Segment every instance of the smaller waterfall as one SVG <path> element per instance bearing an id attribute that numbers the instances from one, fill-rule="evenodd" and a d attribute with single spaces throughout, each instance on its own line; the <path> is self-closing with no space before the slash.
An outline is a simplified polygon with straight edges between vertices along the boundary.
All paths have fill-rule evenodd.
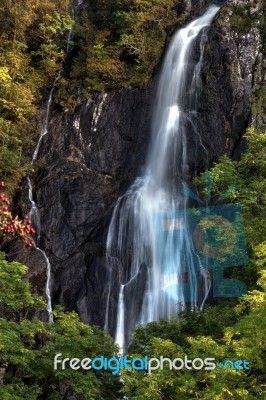
<path id="1" fill-rule="evenodd" d="M 47 268 L 46 291 L 47 301 L 47 309 L 49 316 L 49 323 L 51 323 L 53 322 L 52 305 L 51 293 L 50 289 L 51 273 L 51 267 L 50 262 L 45 252 L 39 248 L 37 246 L 36 249 L 37 250 L 43 254 L 46 264 Z"/>
<path id="2" fill-rule="evenodd" d="M 39 211 L 33 198 L 32 190 L 32 186 L 29 176 L 28 179 L 28 185 L 29 189 L 28 196 L 31 204 L 31 208 L 29 214 L 29 218 L 33 224 L 35 228 L 36 234 L 36 239 L 32 238 L 33 243 L 36 250 L 40 252 L 43 256 L 45 260 L 47 273 L 45 290 L 47 301 L 47 307 L 46 307 L 49 317 L 49 323 L 53 323 L 52 305 L 50 285 L 51 285 L 51 267 L 49 259 L 44 251 L 38 247 L 40 240 L 40 233 L 41 229 L 40 216 Z"/>
<path id="3" fill-rule="evenodd" d="M 111 290 L 112 272 L 112 267 L 109 266 L 112 266 L 112 257 L 109 257 L 108 262 L 109 265 L 108 270 L 108 277 L 107 279 L 109 283 L 108 285 L 107 300 L 105 312 L 105 319 L 104 326 L 104 330 L 108 330 L 109 322 L 109 316 L 110 298 Z M 107 257 L 108 259 L 108 256 Z"/>
<path id="4" fill-rule="evenodd" d="M 31 206 L 29 213 L 29 217 L 33 224 L 36 232 L 35 236 L 32 240 L 34 244 L 35 249 L 41 253 L 45 259 L 47 276 L 46 277 L 46 281 L 45 292 L 47 300 L 47 307 L 46 307 L 49 317 L 49 323 L 53 322 L 52 306 L 51 287 L 51 266 L 50 261 L 47 255 L 44 250 L 39 247 L 40 243 L 41 225 L 40 214 L 37 206 L 33 198 L 33 190 L 32 183 L 29 176 L 27 177 L 28 185 L 28 198 L 30 202 Z M 57 83 L 61 78 L 63 73 L 63 64 L 62 62 L 59 71 L 55 78 L 47 99 L 44 120 L 41 129 L 40 135 L 35 149 L 32 157 L 31 164 L 34 164 L 38 157 L 40 148 L 44 137 L 46 136 L 49 131 L 49 122 L 51 107 L 53 96 L 54 91 Z M 73 35 L 73 24 L 68 33 L 67 39 L 67 43 L 66 56 L 72 50 L 71 39 Z M 81 6 L 83 2 L 79 0 L 77 7 Z M 72 13 L 74 19 L 75 13 L 73 8 Z"/>
<path id="5" fill-rule="evenodd" d="M 68 33 L 67 40 L 67 44 L 66 53 L 67 55 L 72 51 L 73 47 L 72 41 L 73 37 L 74 29 L 74 25 L 72 25 Z M 81 8 L 83 4 L 84 0 L 78 0 L 78 2 L 76 6 L 72 6 L 71 15 L 72 19 L 75 20 L 75 12 L 76 8 L 77 10 Z"/>
<path id="6" fill-rule="evenodd" d="M 104 330 L 107 330 L 108 328 L 109 320 L 108 316 L 109 318 L 109 312 L 110 298 L 110 294 L 111 290 L 110 283 L 109 283 L 108 288 L 107 303 L 105 315 L 105 319 Z M 110 274 L 109 276 L 109 280 L 110 282 Z"/>
<path id="7" fill-rule="evenodd" d="M 39 243 L 40 237 L 40 217 L 38 209 L 34 200 L 33 199 L 33 190 L 31 181 L 29 177 L 27 178 L 29 190 L 28 195 L 31 204 L 31 208 L 29 213 L 29 217 L 30 221 L 34 224 L 37 239 L 37 243 Z"/>
<path id="8" fill-rule="evenodd" d="M 73 48 L 73 46 L 71 42 L 72 42 L 73 32 L 73 25 L 69 31 L 67 38 L 67 47 L 66 52 L 67 54 L 70 53 L 70 52 Z M 72 18 L 74 18 L 74 11 L 72 8 Z"/>
<path id="9" fill-rule="evenodd" d="M 124 298 L 124 289 L 125 285 L 121 285 L 120 290 L 118 302 L 117 324 L 117 328 L 115 340 L 115 344 L 119 344 L 120 348 L 121 354 L 124 354 L 125 347 L 125 343 L 124 339 L 125 335 L 125 319 Z"/>
<path id="10" fill-rule="evenodd" d="M 52 100 L 53 93 L 54 91 L 55 85 L 60 78 L 61 75 L 58 75 L 55 80 L 53 84 L 52 88 L 49 94 L 46 106 L 45 118 L 44 121 L 41 131 L 37 145 L 34 151 L 31 163 L 32 164 L 36 161 L 43 138 L 48 132 L 48 127 L 49 121 L 50 111 Z"/>
<path id="11" fill-rule="evenodd" d="M 41 253 L 45 259 L 47 276 L 46 277 L 46 283 L 45 292 L 47 300 L 47 307 L 46 307 L 49 317 L 49 323 L 53 323 L 51 292 L 50 288 L 51 284 L 51 265 L 49 259 L 46 254 L 43 250 L 39 248 L 41 228 L 40 214 L 37 206 L 33 198 L 33 190 L 32 183 L 29 176 L 27 178 L 29 191 L 28 192 L 28 196 L 31 206 L 29 217 L 33 224 L 36 232 L 35 238 L 32 237 L 35 249 Z M 44 136 L 48 133 L 49 127 L 49 122 L 50 112 L 53 94 L 56 84 L 60 78 L 62 73 L 62 69 L 61 69 L 55 79 L 51 90 L 50 91 L 46 105 L 45 116 L 38 142 L 34 151 L 32 159 L 31 164 L 34 164 L 38 156 L 40 147 Z"/>
<path id="12" fill-rule="evenodd" d="M 104 103 L 105 103 L 107 97 L 107 93 L 104 93 L 102 96 L 102 98 L 98 106 L 96 106 L 96 107 L 93 114 L 92 123 L 92 129 L 95 133 L 97 131 L 97 127 L 98 121 L 101 115 Z"/>
<path id="13" fill-rule="evenodd" d="M 53 95 L 56 85 L 61 78 L 63 73 L 63 62 L 62 62 L 58 73 L 55 78 L 50 91 L 48 97 L 46 104 L 46 109 L 45 116 L 39 139 L 37 143 L 37 145 L 34 151 L 32 159 L 32 164 L 36 161 L 39 152 L 40 146 L 44 137 L 48 132 L 49 120 L 50 112 L 52 101 Z M 73 47 L 71 43 L 71 41 L 73 37 L 73 33 L 74 23 L 69 30 L 67 37 L 67 41 L 66 56 L 72 51 Z M 71 13 L 72 15 L 71 14 L 73 21 L 75 18 L 75 9 L 73 6 Z M 83 0 L 79 0 L 77 5 L 76 8 L 78 8 L 83 4 Z"/>

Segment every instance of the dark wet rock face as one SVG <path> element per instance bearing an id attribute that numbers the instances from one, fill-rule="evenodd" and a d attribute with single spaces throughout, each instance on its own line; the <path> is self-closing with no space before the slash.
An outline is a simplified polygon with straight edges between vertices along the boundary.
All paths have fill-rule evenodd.
<path id="1" fill-rule="evenodd" d="M 143 90 L 126 90 L 96 95 L 81 107 L 76 114 L 55 117 L 51 120 L 49 133 L 41 147 L 40 158 L 44 158 L 46 163 L 33 178 L 35 199 L 41 214 L 42 237 L 40 247 L 46 251 L 51 263 L 53 275 L 52 286 L 52 295 L 54 303 L 59 303 L 77 311 L 85 322 L 103 325 L 105 316 L 105 305 L 108 292 L 107 280 L 109 271 L 105 256 L 106 235 L 113 207 L 119 195 L 123 194 L 141 171 L 147 150 L 151 115 L 152 89 Z M 110 301 L 110 312 L 114 314 L 118 298 Z M 119 281 L 118 276 L 113 274 L 114 281 Z M 121 266 L 111 266 L 118 271 Z M 24 199 L 26 203 L 27 193 L 25 189 Z M 33 249 L 30 254 L 36 254 Z M 27 263 L 24 256 L 23 261 Z"/>
<path id="2" fill-rule="evenodd" d="M 85 322 L 104 326 L 110 267 L 113 271 L 112 280 L 118 283 L 122 266 L 110 263 L 105 257 L 105 243 L 112 210 L 118 197 L 123 194 L 137 176 L 141 174 L 147 152 L 150 135 L 151 114 L 156 85 L 152 83 L 147 89 L 130 89 L 94 95 L 73 113 L 66 115 L 54 115 L 50 122 L 49 132 L 42 144 L 39 156 L 42 160 L 39 168 L 32 178 L 34 191 L 34 198 L 40 210 L 42 231 L 40 247 L 47 252 L 52 266 L 52 294 L 53 302 L 62 304 L 69 310 L 76 310 Z M 237 2 L 232 0 L 220 13 L 210 30 L 208 42 L 206 46 L 202 76 L 203 80 L 203 87 L 199 110 L 199 130 L 206 151 L 201 151 L 192 144 L 190 150 L 191 170 L 201 170 L 225 153 L 238 158 L 243 145 L 241 138 L 252 118 L 250 96 L 260 85 L 263 79 L 261 56 L 261 39 L 258 26 L 244 34 L 236 32 L 231 26 L 230 15 L 233 5 Z M 22 261 L 30 267 L 29 276 L 38 293 L 44 280 L 44 265 L 38 262 L 34 249 L 23 253 Z M 110 299 L 110 310 L 109 315 L 111 330 L 114 331 L 116 310 L 118 295 L 118 290 L 116 295 Z M 25 207 L 23 211 L 29 211 L 26 186 L 23 196 Z M 192 11 L 196 8 L 194 1 L 185 3 Z M 130 301 L 134 301 L 134 289 Z M 133 284 L 141 286 L 141 281 Z M 202 8 L 208 2 L 202 2 Z"/>
<path id="3" fill-rule="evenodd" d="M 260 17 L 263 13 L 261 1 L 256 2 L 256 11 L 254 11 L 251 4 L 246 6 L 246 2 L 234 0 L 229 0 L 217 17 L 210 31 L 209 38 L 209 44 L 206 48 L 202 75 L 203 83 L 202 99 L 199 111 L 201 115 L 201 130 L 204 143 L 209 149 L 209 154 L 214 154 L 217 148 L 233 157 L 239 158 L 244 146 L 242 136 L 252 120 L 259 127 L 264 123 L 260 120 L 256 120 L 255 114 L 252 116 L 252 95 L 264 85 L 265 70 L 262 61 L 263 42 L 261 35 Z M 237 18 L 238 6 L 245 4 L 243 14 L 247 13 L 247 17 Z M 249 15 L 252 11 L 256 13 L 252 17 L 256 22 L 250 24 Z"/>

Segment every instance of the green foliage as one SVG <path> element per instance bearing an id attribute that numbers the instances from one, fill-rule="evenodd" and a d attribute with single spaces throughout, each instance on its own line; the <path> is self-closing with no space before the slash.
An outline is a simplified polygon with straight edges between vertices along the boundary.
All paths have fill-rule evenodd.
<path id="1" fill-rule="evenodd" d="M 15 262 L 11 263 L 6 261 L 1 253 L 0 266 L 0 310 L 2 317 L 0 321 L 0 380 L 4 381 L 0 388 L 0 398 L 5 400 L 12 399 L 20 400 L 29 399 L 35 400 L 40 397 L 52 400 L 71 393 L 80 395 L 80 399 L 93 400 L 117 399 L 119 389 L 121 385 L 118 379 L 108 371 L 94 371 L 73 370 L 69 368 L 54 370 L 53 360 L 56 354 L 61 353 L 63 358 L 70 358 L 77 357 L 81 359 L 88 357 L 92 358 L 102 355 L 110 358 L 117 351 L 110 336 L 96 327 L 91 327 L 81 322 L 74 312 L 66 314 L 59 308 L 54 312 L 55 320 L 54 324 L 47 324 L 35 318 L 29 321 L 22 315 L 31 308 L 44 307 L 44 302 L 39 298 L 31 294 L 28 282 L 21 279 L 28 269 L 19 263 Z M 4 318 L 4 314 L 12 317 L 11 311 L 16 313 L 17 322 Z"/>
<path id="2" fill-rule="evenodd" d="M 242 3 L 244 4 L 238 4 L 233 6 L 232 15 L 231 13 L 230 19 L 230 23 L 234 30 L 238 32 L 243 35 L 248 33 L 251 29 L 254 24 L 254 21 L 258 19 L 256 13 L 251 13 L 252 4 L 248 3 L 246 4 Z"/>
<path id="3" fill-rule="evenodd" d="M 248 284 L 250 291 L 239 300 L 228 300 L 214 306 L 209 306 L 201 313 L 186 313 L 180 316 L 178 321 L 162 321 L 158 324 L 152 323 L 145 328 L 141 327 L 136 330 L 129 353 L 131 357 L 147 355 L 153 357 L 183 358 L 187 355 L 188 359 L 214 357 L 217 364 L 226 360 L 247 360 L 250 364 L 250 371 L 218 368 L 211 371 L 189 371 L 185 369 L 178 371 L 165 369 L 154 371 L 150 374 L 137 371 L 123 371 L 124 386 L 123 391 L 130 400 L 153 399 L 163 400 L 167 399 L 178 400 L 225 400 L 254 400 L 266 398 L 266 339 L 266 276 L 265 209 L 266 178 L 265 171 L 266 156 L 265 151 L 266 133 L 250 128 L 246 135 L 248 147 L 241 160 L 237 162 L 224 157 L 210 170 L 195 181 L 203 193 L 211 173 L 213 184 L 213 195 L 219 197 L 223 195 L 223 202 L 239 202 L 243 206 L 250 261 L 248 267 L 241 267 L 241 275 L 234 275 Z M 255 277 L 259 278 L 255 286 L 254 282 Z"/>
<path id="4" fill-rule="evenodd" d="M 266 312 L 265 273 L 259 282 L 263 281 L 264 291 L 252 291 L 241 300 L 241 310 L 238 305 L 234 308 L 222 306 L 211 307 L 202 313 L 201 320 L 198 320 L 197 315 L 194 319 L 195 326 L 190 331 L 188 328 L 192 321 L 192 317 L 184 315 L 179 322 L 165 322 L 149 324 L 146 328 L 141 328 L 136 331 L 130 357 L 142 357 L 146 355 L 159 358 L 161 356 L 172 359 L 183 358 L 187 355 L 188 359 L 214 357 L 217 364 L 228 359 L 235 360 L 247 360 L 250 364 L 250 371 L 217 368 L 211 371 L 202 370 L 198 371 L 192 371 L 184 369 L 180 371 L 170 370 L 166 367 L 162 370 L 157 370 L 149 374 L 136 371 L 123 371 L 122 375 L 125 382 L 123 392 L 131 400 L 152 399 L 165 400 L 163 399 L 184 400 L 199 399 L 206 400 L 217 399 L 215 400 L 230 399 L 236 400 L 264 399 L 266 394 L 265 390 L 266 376 L 265 372 L 266 362 L 265 356 L 266 348 L 265 334 L 266 318 Z M 230 313 L 235 315 L 230 321 Z M 249 312 L 245 314 L 248 306 Z"/>
<path id="5" fill-rule="evenodd" d="M 40 32 L 39 39 L 42 38 L 42 43 L 38 45 L 36 51 L 31 52 L 31 55 L 34 56 L 35 64 L 49 75 L 53 76 L 58 73 L 60 62 L 62 62 L 64 58 L 65 54 L 65 50 L 67 46 L 67 42 L 65 38 L 66 32 L 70 30 L 73 22 L 69 15 L 63 15 L 55 10 L 52 14 L 48 14 L 44 15 L 43 21 L 39 24 L 38 28 Z"/>
<path id="6" fill-rule="evenodd" d="M 154 322 L 149 324 L 145 327 L 140 327 L 135 331 L 132 343 L 129 349 L 130 353 L 137 353 L 146 354 L 151 356 L 152 340 L 155 338 L 159 338 L 170 341 L 181 346 L 184 350 L 189 346 L 186 339 L 189 335 L 195 337 L 208 335 L 211 331 L 214 338 L 219 339 L 223 336 L 224 327 L 233 325 L 237 320 L 237 312 L 229 308 L 228 305 L 232 306 L 232 302 L 225 302 L 215 307 L 208 306 L 201 312 L 196 313 L 192 312 L 188 312 L 181 314 L 178 321 L 162 321 L 158 324 Z M 213 329 L 213 322 L 215 319 L 215 329 Z"/>
<path id="7" fill-rule="evenodd" d="M 37 128 L 34 118 L 37 106 L 44 92 L 54 79 L 65 55 L 66 43 L 66 34 L 72 23 L 69 13 L 69 0 L 47 0 L 43 1 L 37 0 L 19 0 L 15 1 L 3 0 L 0 7 L 0 23 L 1 27 L 0 34 L 1 45 L 0 54 L 0 175 L 6 182 L 10 192 L 14 191 L 22 177 L 29 168 L 29 160 L 37 134 Z"/>
<path id="8" fill-rule="evenodd" d="M 178 24 L 183 17 L 178 18 L 174 9 L 178 2 L 171 0 L 154 0 L 150 1 L 138 0 L 129 0 L 125 1 L 117 0 L 108 1 L 100 0 L 95 0 L 90 2 L 89 10 L 84 7 L 79 22 L 75 28 L 79 39 L 79 52 L 74 61 L 71 76 L 74 81 L 83 82 L 85 87 L 89 91 L 132 86 L 142 86 L 147 83 L 159 61 L 167 37 L 166 30 L 171 24 Z"/>
<path id="9" fill-rule="evenodd" d="M 244 211 L 245 227 L 249 246 L 253 247 L 261 242 L 261 238 L 265 236 L 266 232 L 265 222 L 266 212 L 266 174 L 265 170 L 266 160 L 265 155 L 266 133 L 262 131 L 257 131 L 253 128 L 249 128 L 246 134 L 246 138 L 248 142 L 248 149 L 243 155 L 241 161 L 235 162 L 225 156 L 221 158 L 221 161 L 214 166 L 211 171 L 212 175 L 213 189 L 214 194 L 220 195 L 226 192 L 231 185 L 235 189 L 229 190 L 225 198 L 226 202 L 235 202 L 240 203 Z M 201 188 L 206 186 L 204 177 L 196 180 L 196 183 L 200 183 Z"/>
<path id="10" fill-rule="evenodd" d="M 37 307 L 43 306 L 44 304 L 40 299 L 30 294 L 28 281 L 22 280 L 23 275 L 27 272 L 27 267 L 24 266 L 17 262 L 8 263 L 5 259 L 5 255 L 2 253 L 0 253 L 0 308 L 2 313 L 10 312 L 15 311 L 20 311 Z"/>

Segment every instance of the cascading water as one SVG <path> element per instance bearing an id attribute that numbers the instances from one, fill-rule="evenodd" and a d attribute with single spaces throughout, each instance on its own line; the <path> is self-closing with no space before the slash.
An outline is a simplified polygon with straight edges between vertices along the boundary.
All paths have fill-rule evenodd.
<path id="1" fill-rule="evenodd" d="M 39 248 L 40 237 L 41 227 L 40 216 L 38 208 L 33 198 L 33 190 L 32 183 L 29 176 L 28 179 L 27 177 L 29 190 L 28 192 L 28 196 L 31 206 L 29 217 L 32 223 L 35 228 L 35 238 L 32 237 L 35 249 L 41 253 L 45 259 L 47 275 L 46 278 L 46 285 L 45 290 L 47 301 L 47 310 L 49 318 L 49 323 L 53 323 L 52 305 L 51 292 L 50 288 L 51 284 L 51 267 L 49 259 L 46 254 L 43 250 Z M 38 141 L 35 149 L 33 155 L 31 163 L 32 165 L 36 161 L 39 152 L 40 146 L 44 136 L 48 133 L 49 123 L 50 110 L 51 106 L 53 93 L 57 82 L 61 78 L 61 73 L 60 71 L 55 80 L 51 90 L 49 94 L 46 106 L 45 116 L 44 121 Z"/>
<path id="2" fill-rule="evenodd" d="M 194 122 L 200 91 L 200 74 L 203 57 L 204 45 L 206 41 L 205 27 L 209 26 L 219 8 L 214 4 L 201 16 L 176 33 L 166 55 L 159 83 L 152 124 L 152 139 L 144 176 L 136 179 L 125 195 L 119 198 L 113 212 L 107 239 L 107 260 L 118 259 L 123 268 L 119 271 L 120 286 L 117 309 L 117 321 L 114 336 L 123 353 L 129 342 L 129 333 L 139 324 L 146 324 L 151 321 L 158 321 L 162 318 L 170 319 L 176 317 L 180 311 L 188 307 L 192 310 L 202 309 L 210 288 L 210 282 L 206 271 L 201 267 L 192 243 L 187 212 L 188 198 L 182 189 L 189 173 L 187 139 L 188 133 L 197 135 Z M 107 298 L 107 319 L 109 310 L 110 292 L 114 286 L 112 264 L 109 264 L 109 292 Z M 193 63 L 193 58 L 196 46 L 201 47 L 198 61 Z M 145 285 L 141 287 L 138 282 L 143 280 L 143 270 L 145 274 Z M 104 325 L 108 329 L 108 319 Z M 142 274 L 141 280 L 137 278 Z"/>
<path id="3" fill-rule="evenodd" d="M 73 31 L 74 25 L 72 25 L 68 33 L 67 42 L 66 54 L 68 55 L 72 50 L 73 48 Z M 76 6 L 74 7 L 73 5 L 71 12 L 71 17 L 74 21 L 75 19 L 76 13 L 75 11 L 81 8 L 83 5 L 84 0 L 78 0 L 78 2 Z M 62 72 L 62 70 L 59 71 Z"/>
<path id="4" fill-rule="evenodd" d="M 41 224 L 39 211 L 37 206 L 33 198 L 33 190 L 32 183 L 29 176 L 27 177 L 28 185 L 28 196 L 31 206 L 29 214 L 29 217 L 32 223 L 35 228 L 35 238 L 32 238 L 34 245 L 35 249 L 40 252 L 43 256 L 45 260 L 47 273 L 45 290 L 47 301 L 47 309 L 49 317 L 49 322 L 52 323 L 53 321 L 52 307 L 51 288 L 51 266 L 50 261 L 45 251 L 39 248 L 40 240 Z M 46 103 L 45 115 L 39 138 L 35 149 L 32 158 L 31 164 L 33 164 L 37 159 L 39 153 L 40 147 L 44 137 L 48 133 L 49 129 L 49 120 L 51 107 L 53 96 L 54 91 L 57 83 L 62 76 L 63 72 L 63 64 L 61 64 L 59 72 L 55 78 Z M 71 44 L 73 33 L 73 24 L 68 33 L 67 39 L 67 43 L 66 56 L 69 54 L 73 47 Z M 76 8 L 82 6 L 83 1 L 79 0 Z M 72 15 L 74 20 L 75 14 L 74 9 L 72 9 Z"/>

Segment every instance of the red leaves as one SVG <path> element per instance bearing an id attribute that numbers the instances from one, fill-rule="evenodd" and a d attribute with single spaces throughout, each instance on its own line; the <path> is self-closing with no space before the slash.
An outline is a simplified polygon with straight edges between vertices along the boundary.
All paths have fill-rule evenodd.
<path id="1" fill-rule="evenodd" d="M 10 202 L 8 198 L 6 197 L 4 193 L 0 192 L 0 235 L 5 239 L 11 239 L 16 237 L 25 243 L 27 248 L 30 248 L 34 246 L 34 242 L 29 239 L 29 235 L 34 235 L 35 231 L 32 227 L 28 216 L 25 216 L 23 221 L 18 218 L 17 215 L 14 219 L 11 213 L 8 209 Z M 4 188 L 5 183 L 2 181 L 0 181 L 0 187 Z"/>
<path id="2" fill-rule="evenodd" d="M 10 205 L 10 202 L 6 196 L 2 193 L 0 193 L 0 200 L 3 200 L 1 201 L 8 205 Z"/>

